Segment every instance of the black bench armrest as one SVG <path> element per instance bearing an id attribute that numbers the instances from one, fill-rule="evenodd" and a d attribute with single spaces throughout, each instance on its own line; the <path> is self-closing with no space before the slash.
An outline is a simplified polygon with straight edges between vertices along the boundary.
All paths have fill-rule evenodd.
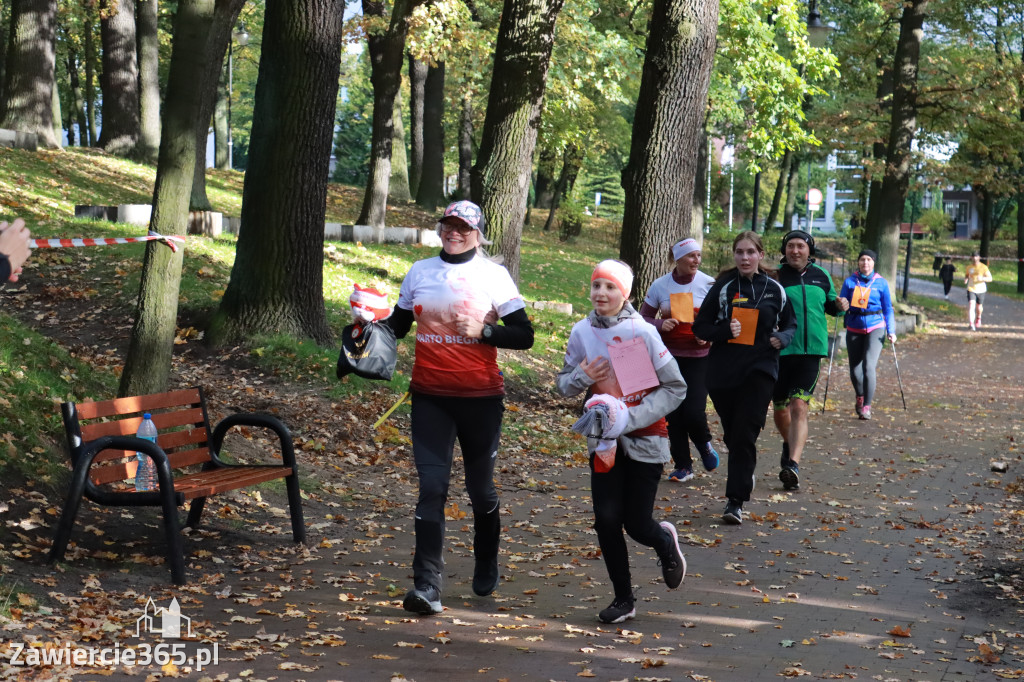
<path id="1" fill-rule="evenodd" d="M 84 483 L 87 496 L 99 504 L 127 506 L 151 506 L 161 504 L 164 494 L 173 495 L 176 507 L 184 504 L 184 495 L 174 492 L 174 481 L 167 455 L 157 444 L 151 441 L 133 436 L 105 436 L 84 443 L 72 452 L 73 464 L 73 477 Z M 89 480 L 88 473 L 95 457 L 105 450 L 141 451 L 153 459 L 156 469 L 159 485 L 159 490 L 141 492 L 118 492 L 105 490 L 96 486 Z"/>
<path id="2" fill-rule="evenodd" d="M 226 417 L 216 425 L 211 436 L 210 445 L 211 457 L 218 466 L 233 466 L 223 462 L 219 457 L 224 438 L 229 430 L 236 426 L 249 426 L 269 429 L 276 433 L 280 441 L 282 460 L 285 465 L 296 471 L 296 462 L 293 441 L 289 430 L 278 418 L 268 414 L 260 413 L 237 413 Z"/>

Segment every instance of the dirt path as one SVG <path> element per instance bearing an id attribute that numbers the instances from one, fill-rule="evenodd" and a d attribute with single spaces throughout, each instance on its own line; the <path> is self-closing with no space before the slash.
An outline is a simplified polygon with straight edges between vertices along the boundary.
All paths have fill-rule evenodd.
<path id="1" fill-rule="evenodd" d="M 897 346 L 908 410 L 904 412 L 889 348 L 881 360 L 874 421 L 857 421 L 845 362 L 832 369 L 828 412 L 813 415 L 799 493 L 784 492 L 776 476 L 780 438 L 771 429 L 763 432 L 757 486 L 742 527 L 720 524 L 726 467 L 685 484 L 663 483 L 655 515 L 678 523 L 690 569 L 681 589 L 666 591 L 653 553 L 630 543 L 638 616 L 619 627 L 601 625 L 595 614 L 610 601 L 611 590 L 591 526 L 588 474 L 582 465 L 554 455 L 545 459 L 505 442 L 500 477 L 506 534 L 501 557 L 503 580 L 493 598 L 472 596 L 471 517 L 450 521 L 443 615 L 417 619 L 401 609 L 401 598 L 410 585 L 414 489 L 411 464 L 400 456 L 371 457 L 375 447 L 316 475 L 329 482 L 307 502 L 310 548 L 292 548 L 277 498 L 241 495 L 214 506 L 207 528 L 188 539 L 190 586 L 168 589 L 159 539 L 134 550 L 121 549 L 116 520 L 157 522 L 144 511 L 88 512 L 77 528 L 82 552 L 57 572 L 44 565 L 38 539 L 29 542 L 4 579 L 31 585 L 50 598 L 4 625 L 5 645 L 77 634 L 80 647 L 135 646 L 134 627 L 147 596 L 163 607 L 175 596 L 199 637 L 218 646 L 219 662 L 203 671 L 167 668 L 161 673 L 194 679 L 415 680 L 756 680 L 787 676 L 820 679 L 927 680 L 987 680 L 1024 678 L 1024 628 L 1013 577 L 1020 572 L 1020 409 L 1024 402 L 1024 319 L 1020 304 L 990 296 L 983 333 L 968 333 L 962 324 L 941 325 L 936 334 L 903 337 Z M 573 419 L 566 403 L 549 406 L 545 397 L 506 414 L 542 429 L 564 429 Z M 0 679 L 100 679 L 96 668 L 6 668 Z M 142 566 L 95 559 L 99 549 L 157 557 Z M 103 679 L 143 679 L 161 672 L 158 666 L 120 667 Z M 34 537 L 46 537 L 54 518 L 41 503 Z M 453 502 L 469 509 L 459 478 L 453 481 Z M 991 472 L 992 460 L 1008 462 L 1007 473 Z"/>

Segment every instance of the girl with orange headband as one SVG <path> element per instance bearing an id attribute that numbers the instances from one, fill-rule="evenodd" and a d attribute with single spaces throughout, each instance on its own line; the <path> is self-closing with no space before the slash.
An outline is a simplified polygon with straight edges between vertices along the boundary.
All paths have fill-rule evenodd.
<path id="1" fill-rule="evenodd" d="M 620 623 L 636 615 L 627 547 L 623 531 L 640 544 L 653 548 L 659 556 L 663 577 L 670 590 L 679 586 L 685 576 L 686 562 L 679 547 L 676 527 L 669 521 L 656 522 L 653 518 L 654 501 L 665 464 L 670 461 L 665 415 L 677 407 L 686 395 L 686 384 L 657 330 L 643 319 L 628 301 L 634 276 L 628 265 L 612 259 L 600 262 L 591 276 L 590 298 L 594 311 L 574 325 L 569 339 L 563 367 L 556 379 L 557 390 L 566 397 L 585 393 L 588 398 L 584 417 L 577 423 L 588 435 L 595 528 L 614 592 L 613 604 L 600 612 L 599 619 L 606 623 Z"/>

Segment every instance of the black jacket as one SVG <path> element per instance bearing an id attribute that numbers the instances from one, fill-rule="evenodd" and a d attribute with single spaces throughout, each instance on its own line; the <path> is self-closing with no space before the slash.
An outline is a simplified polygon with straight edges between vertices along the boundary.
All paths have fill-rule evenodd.
<path id="1" fill-rule="evenodd" d="M 769 344 L 772 337 L 778 338 L 784 348 L 791 342 L 797 326 L 796 319 L 783 286 L 774 279 L 758 272 L 749 280 L 739 275 L 735 268 L 720 275 L 705 298 L 693 325 L 693 331 L 696 336 L 712 343 L 709 354 L 706 385 L 710 388 L 728 388 L 740 385 L 753 372 L 762 371 L 777 380 L 779 351 Z M 759 312 L 753 346 L 729 343 L 732 338 L 730 324 L 733 306 L 749 308 L 757 308 Z"/>

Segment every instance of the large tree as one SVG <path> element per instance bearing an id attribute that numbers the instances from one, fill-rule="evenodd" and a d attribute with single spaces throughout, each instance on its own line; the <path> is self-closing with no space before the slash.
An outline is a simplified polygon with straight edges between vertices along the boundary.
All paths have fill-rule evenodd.
<path id="1" fill-rule="evenodd" d="M 60 141 L 55 134 L 52 105 L 52 99 L 55 88 L 55 49 L 57 0 L 14 0 L 11 4 L 11 29 L 6 57 L 3 98 L 0 102 L 0 127 L 35 134 L 40 145 L 51 148 L 60 148 Z"/>
<path id="2" fill-rule="evenodd" d="M 134 154 L 141 134 L 139 80 L 136 44 L 135 0 L 101 0 L 102 72 L 100 78 L 102 97 L 102 124 L 98 145 L 113 154 L 124 156 Z"/>
<path id="3" fill-rule="evenodd" d="M 362 0 L 364 17 L 367 21 L 367 44 L 371 62 L 371 80 L 374 92 L 374 102 L 369 173 L 362 206 L 357 223 L 377 227 L 384 227 L 389 182 L 394 121 L 394 101 L 401 83 L 401 68 L 404 60 L 406 39 L 411 12 L 425 0 L 395 0 L 389 19 L 385 19 L 384 0 Z"/>
<path id="4" fill-rule="evenodd" d="M 218 0 L 210 29 L 210 34 L 205 47 L 203 68 L 192 86 L 200 91 L 199 110 L 196 120 L 195 136 L 197 153 L 195 157 L 190 203 L 192 210 L 212 210 L 206 191 L 206 148 L 210 125 L 218 95 L 221 74 L 228 45 L 245 0 Z"/>
<path id="5" fill-rule="evenodd" d="M 518 281 L 522 227 L 526 212 L 534 152 L 557 18 L 562 7 L 562 0 L 505 0 L 500 23 L 486 113 L 477 161 L 472 170 L 472 196 L 482 208 L 488 223 L 488 236 L 497 246 L 512 277 Z"/>
<path id="6" fill-rule="evenodd" d="M 157 0 L 138 0 L 137 9 L 137 34 L 140 95 L 140 136 L 138 148 L 140 158 L 151 163 L 156 161 L 159 153 L 161 127 L 160 108 L 158 11 Z"/>
<path id="7" fill-rule="evenodd" d="M 267 4 L 247 170 L 243 190 L 242 224 L 230 281 L 212 325 L 210 339 L 216 342 L 262 333 L 281 333 L 311 337 L 319 343 L 329 343 L 332 335 L 327 324 L 323 296 L 323 247 L 327 184 L 334 118 L 338 92 L 344 3 L 340 0 L 267 0 Z"/>
<path id="8" fill-rule="evenodd" d="M 635 269 L 634 290 L 641 292 L 663 272 L 665 250 L 674 241 L 691 234 L 693 191 L 706 104 L 718 21 L 718 0 L 655 0 L 634 122 L 630 159 L 621 177 L 626 197 L 620 257 Z"/>
<path id="9" fill-rule="evenodd" d="M 902 218 L 909 185 L 913 171 L 912 145 L 917 127 L 918 69 L 925 16 L 930 0 L 909 0 L 904 4 L 900 24 L 900 32 L 894 60 L 892 106 L 884 174 L 877 201 L 877 211 L 871 211 L 866 229 L 864 242 L 878 252 L 876 271 L 890 282 L 890 287 L 895 286 L 899 244 L 899 224 Z"/>
<path id="10" fill-rule="evenodd" d="M 444 132 L 445 76 L 445 62 L 429 66 L 424 89 L 423 116 L 422 124 L 423 144 L 421 171 L 416 197 L 417 204 L 431 211 L 444 201 L 444 188 L 445 170 L 444 166 L 445 146 Z"/>
<path id="11" fill-rule="evenodd" d="M 174 22 L 174 39 L 153 201 L 153 211 L 150 230 L 167 235 L 184 234 L 188 216 L 188 206 L 196 148 L 195 127 L 201 93 L 194 85 L 204 66 L 203 60 L 216 0 L 179 0 Z M 146 394 L 165 391 L 168 385 L 175 334 L 183 249 L 173 251 L 163 244 L 149 242 L 146 249 L 136 317 L 119 389 L 119 396 Z"/>

